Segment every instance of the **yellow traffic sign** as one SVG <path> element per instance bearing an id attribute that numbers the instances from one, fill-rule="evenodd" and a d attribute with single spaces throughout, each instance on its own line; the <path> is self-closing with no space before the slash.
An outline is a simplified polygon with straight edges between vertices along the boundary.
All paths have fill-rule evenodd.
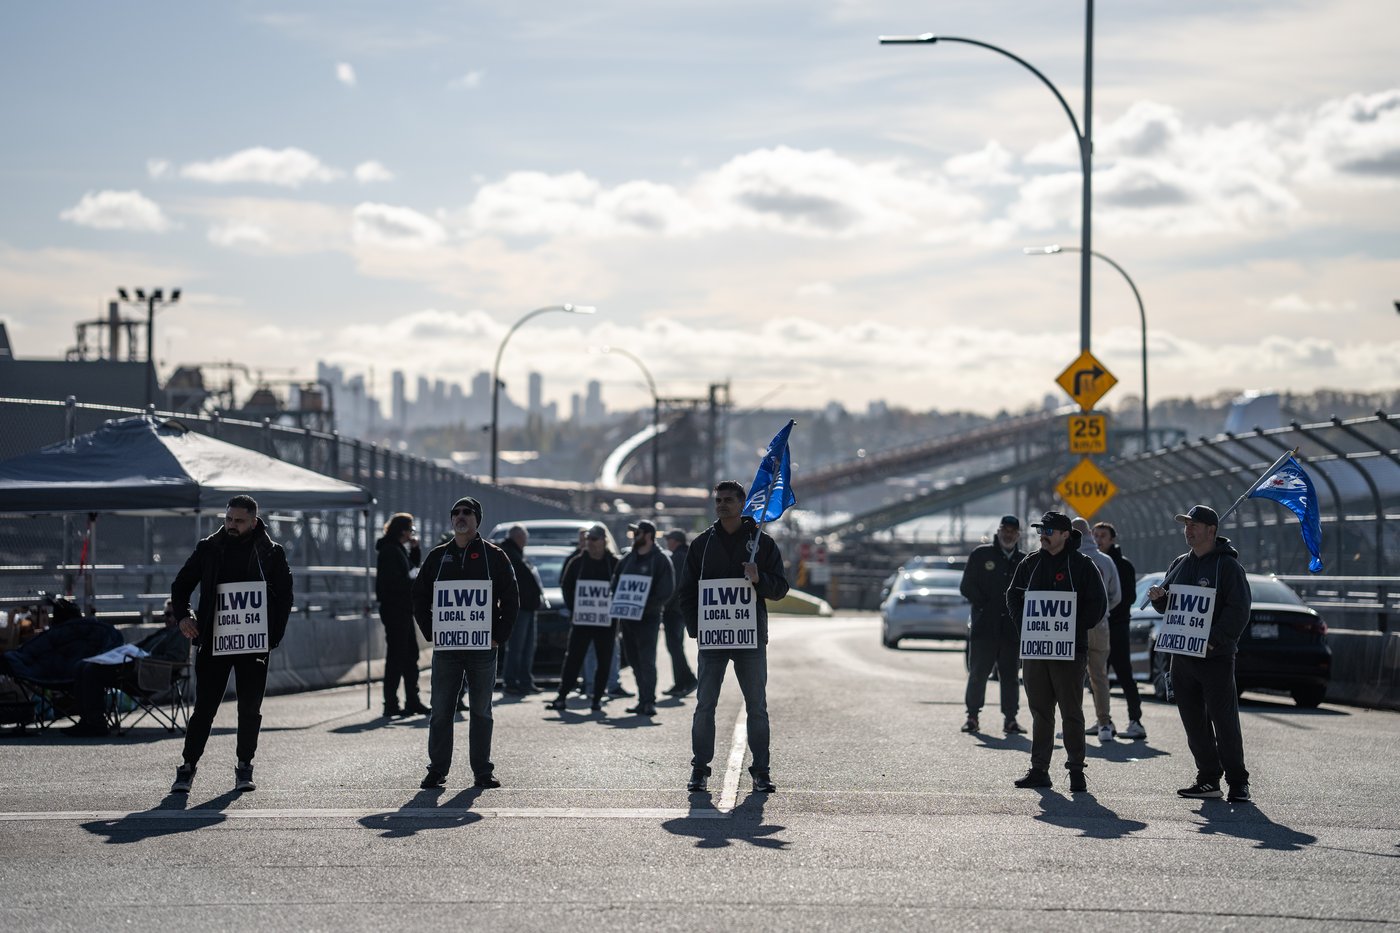
<path id="1" fill-rule="evenodd" d="M 1105 368 L 1089 351 L 1086 350 L 1057 377 L 1056 381 L 1073 400 L 1085 411 L 1092 409 L 1099 399 L 1117 383 L 1116 377 Z"/>
<path id="2" fill-rule="evenodd" d="M 1107 416 L 1103 414 L 1082 414 L 1070 416 L 1067 421 L 1069 446 L 1070 453 L 1081 454 L 1106 453 Z"/>
<path id="3" fill-rule="evenodd" d="M 1085 458 L 1064 477 L 1056 487 L 1056 491 L 1077 515 L 1088 519 L 1117 493 L 1117 487 L 1090 459 Z"/>

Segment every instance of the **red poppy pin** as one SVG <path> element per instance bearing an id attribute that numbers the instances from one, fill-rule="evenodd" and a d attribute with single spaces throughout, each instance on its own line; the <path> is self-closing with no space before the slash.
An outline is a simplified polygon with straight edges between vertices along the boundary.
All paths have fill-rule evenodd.
<path id="1" fill-rule="evenodd" d="M 1058 573 L 1057 572 L 1054 578 L 1056 582 L 1061 582 L 1065 579 L 1065 575 L 1062 571 Z"/>

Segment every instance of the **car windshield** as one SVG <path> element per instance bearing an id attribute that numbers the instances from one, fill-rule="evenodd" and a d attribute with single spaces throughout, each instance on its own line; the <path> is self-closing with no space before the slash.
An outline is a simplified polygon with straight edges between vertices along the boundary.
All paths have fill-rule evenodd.
<path id="1" fill-rule="evenodd" d="M 1250 587 L 1252 601 L 1258 603 L 1272 603 L 1296 605 L 1303 605 L 1301 598 L 1284 583 L 1276 579 L 1263 576 L 1249 575 L 1248 582 Z"/>
<path id="2" fill-rule="evenodd" d="M 540 574 L 542 584 L 546 587 L 559 587 L 563 568 L 567 555 L 559 554 L 553 554 L 543 555 L 531 554 L 530 559 Z"/>
<path id="3" fill-rule="evenodd" d="M 906 591 L 932 587 L 945 587 L 958 588 L 961 581 L 961 572 L 946 570 L 918 570 L 902 574 L 895 588 L 899 591 Z"/>

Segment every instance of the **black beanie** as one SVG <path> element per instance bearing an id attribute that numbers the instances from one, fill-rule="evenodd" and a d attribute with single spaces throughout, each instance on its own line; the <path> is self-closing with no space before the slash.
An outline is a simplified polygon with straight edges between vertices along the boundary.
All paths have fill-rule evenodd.
<path id="1" fill-rule="evenodd" d="M 469 509 L 475 514 L 479 527 L 482 522 L 482 509 L 481 505 L 475 498 L 469 497 L 464 497 L 456 501 L 453 506 L 453 510 L 464 507 Z"/>

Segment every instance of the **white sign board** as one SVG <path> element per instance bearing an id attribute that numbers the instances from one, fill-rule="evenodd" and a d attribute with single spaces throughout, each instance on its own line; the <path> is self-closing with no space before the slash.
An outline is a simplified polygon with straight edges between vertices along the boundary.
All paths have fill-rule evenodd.
<path id="1" fill-rule="evenodd" d="M 649 575 L 633 574 L 623 574 L 619 577 L 617 587 L 613 594 L 610 616 L 628 621 L 639 621 L 643 616 L 652 580 Z"/>
<path id="2" fill-rule="evenodd" d="M 1075 659 L 1077 593 L 1060 591 L 1026 591 L 1023 607 L 1020 643 L 1020 659 L 1025 660 L 1071 661 Z"/>
<path id="3" fill-rule="evenodd" d="M 269 623 L 266 582 L 261 581 L 218 584 L 216 591 L 216 602 L 213 632 L 213 654 L 220 656 L 269 652 Z"/>
<path id="4" fill-rule="evenodd" d="M 611 589 L 610 582 L 606 580 L 579 579 L 576 584 L 572 619 L 573 625 L 596 627 L 609 626 L 611 623 L 609 613 L 611 598 Z"/>
<path id="5" fill-rule="evenodd" d="M 1167 594 L 1168 604 L 1160 627 L 1155 649 L 1165 653 L 1204 657 L 1212 622 L 1215 594 L 1215 588 L 1186 585 L 1172 584 Z"/>
<path id="6" fill-rule="evenodd" d="M 434 584 L 433 613 L 433 650 L 491 649 L 493 604 L 492 584 L 490 580 L 440 580 Z"/>
<path id="7" fill-rule="evenodd" d="M 745 578 L 700 580 L 699 591 L 698 641 L 700 650 L 752 649 L 757 647 L 757 594 L 752 584 Z"/>

